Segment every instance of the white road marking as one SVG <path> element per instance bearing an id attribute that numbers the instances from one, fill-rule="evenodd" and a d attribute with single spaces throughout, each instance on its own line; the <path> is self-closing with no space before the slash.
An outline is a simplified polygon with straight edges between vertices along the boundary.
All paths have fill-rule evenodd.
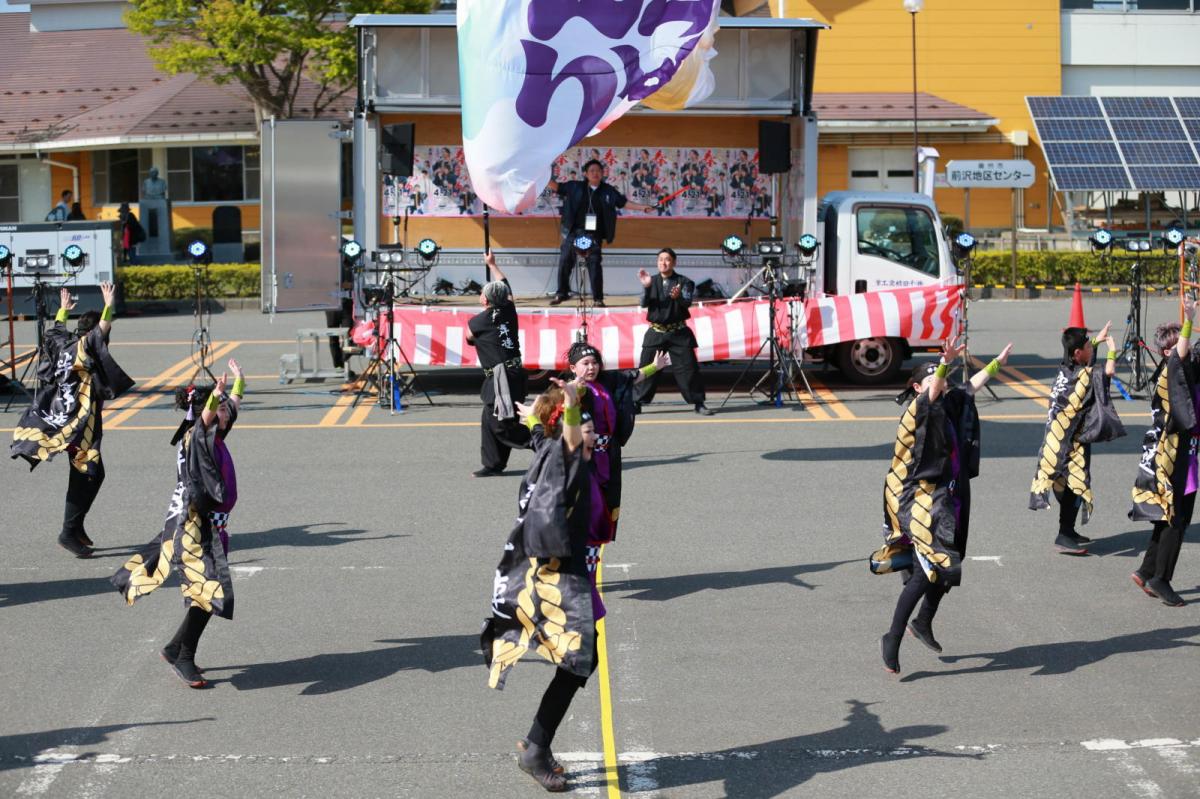
<path id="1" fill-rule="evenodd" d="M 1108 758 L 1119 771 L 1123 772 L 1126 778 L 1126 787 L 1134 794 L 1145 799 L 1159 799 L 1164 796 L 1163 790 L 1134 759 L 1128 751 L 1122 751 Z"/>
<path id="2" fill-rule="evenodd" d="M 1001 557 L 1003 556 L 968 556 L 969 560 L 988 562 L 993 562 L 998 566 L 1002 566 Z"/>

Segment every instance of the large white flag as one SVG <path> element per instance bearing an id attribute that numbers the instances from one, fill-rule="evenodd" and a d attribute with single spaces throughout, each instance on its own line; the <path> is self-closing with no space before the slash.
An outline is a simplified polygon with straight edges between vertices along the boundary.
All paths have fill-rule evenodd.
<path id="1" fill-rule="evenodd" d="M 457 7 L 464 153 L 473 186 L 482 200 L 494 208 L 516 213 L 530 206 L 548 183 L 553 159 L 585 137 L 597 133 L 642 100 L 659 109 L 680 108 L 701 101 L 711 94 L 715 81 L 707 62 L 712 56 L 720 0 L 459 0 Z M 646 99 L 661 91 L 660 98 Z"/>

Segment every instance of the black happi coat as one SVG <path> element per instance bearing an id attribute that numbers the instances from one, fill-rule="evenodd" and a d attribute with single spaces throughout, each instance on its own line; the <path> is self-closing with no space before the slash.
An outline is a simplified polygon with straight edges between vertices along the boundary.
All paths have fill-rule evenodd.
<path id="1" fill-rule="evenodd" d="M 1044 439 L 1039 454 L 1036 474 L 1031 486 L 1030 509 L 1037 510 L 1049 507 L 1050 492 L 1060 495 L 1064 489 L 1069 489 L 1083 500 L 1081 522 L 1087 524 L 1093 508 L 1093 495 L 1090 485 L 1090 446 L 1079 440 L 1079 432 L 1096 403 L 1096 392 L 1106 390 L 1107 383 L 1095 370 L 1094 365 L 1082 366 L 1071 363 L 1062 363 L 1051 393 Z"/>
<path id="2" fill-rule="evenodd" d="M 970 503 L 970 479 L 978 476 L 980 459 L 980 424 L 973 395 L 960 388 L 950 388 L 932 402 L 927 391 L 917 395 L 908 405 L 898 425 L 893 457 L 884 488 L 884 546 L 876 555 L 880 560 L 895 553 L 884 551 L 911 543 L 930 582 L 953 586 L 961 583 L 961 565 L 967 544 Z M 951 455 L 955 437 L 958 446 L 959 474 L 953 474 Z M 948 431 L 951 425 L 954 431 L 954 439 Z"/>
<path id="3" fill-rule="evenodd" d="M 1188 450 L 1197 421 L 1193 396 L 1194 389 L 1200 376 L 1200 368 L 1190 357 L 1184 362 L 1173 348 L 1156 381 L 1151 399 L 1152 422 L 1143 439 L 1143 451 L 1132 491 L 1133 505 L 1128 515 L 1133 521 L 1174 522 L 1174 492 L 1184 490 L 1189 463 Z"/>
<path id="4" fill-rule="evenodd" d="M 111 582 L 130 604 L 163 584 L 173 565 L 179 574 L 185 606 L 196 607 L 228 619 L 233 617 L 234 595 L 225 551 L 213 528 L 209 514 L 225 500 L 225 484 L 214 451 L 218 432 L 216 420 L 207 427 L 200 420 L 185 433 L 177 451 L 177 483 L 168 510 L 162 533 L 128 561 L 111 577 Z"/>
<path id="5" fill-rule="evenodd" d="M 562 440 L 545 438 L 540 425 L 533 430 L 534 459 L 521 483 L 516 524 L 511 532 L 495 574 L 491 604 L 493 613 L 486 621 L 480 638 L 485 663 L 490 669 L 489 686 L 501 690 L 510 670 L 529 648 L 557 666 L 584 678 L 591 673 L 595 650 L 595 624 L 586 559 L 587 534 L 590 509 L 591 464 L 578 452 L 569 454 Z"/>
<path id="6" fill-rule="evenodd" d="M 81 336 L 68 331 L 63 323 L 57 322 L 45 335 L 38 375 L 41 386 L 18 422 L 10 450 L 11 457 L 24 457 L 33 468 L 69 448 L 73 449 L 72 466 L 80 472 L 90 474 L 99 468 L 102 433 L 102 402 L 121 396 L 135 383 L 116 363 L 110 353 L 104 336 L 98 327 Z"/>

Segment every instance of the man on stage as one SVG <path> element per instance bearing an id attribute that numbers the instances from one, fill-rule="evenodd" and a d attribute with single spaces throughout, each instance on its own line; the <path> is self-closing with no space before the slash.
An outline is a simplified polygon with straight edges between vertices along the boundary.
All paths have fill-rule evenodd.
<path id="1" fill-rule="evenodd" d="M 563 198 L 561 228 L 563 239 L 560 250 L 558 282 L 556 293 L 550 304 L 557 305 L 568 299 L 570 292 L 570 276 L 575 263 L 573 243 L 577 237 L 587 234 L 596 243 L 587 256 L 587 267 L 590 275 L 594 304 L 603 307 L 602 242 L 611 243 L 615 236 L 617 209 L 627 207 L 634 210 L 649 211 L 654 207 L 631 201 L 604 180 L 604 168 L 600 161 L 593 159 L 584 164 L 585 180 L 571 180 L 561 183 L 551 180 L 547 186 Z"/>
<path id="2" fill-rule="evenodd" d="M 644 336 L 639 366 L 652 363 L 657 352 L 667 352 L 670 357 L 672 370 L 684 400 L 693 405 L 696 413 L 707 416 L 714 414 L 705 404 L 705 393 L 695 353 L 697 342 L 686 321 L 690 316 L 689 308 L 695 293 L 694 282 L 683 275 L 675 272 L 676 254 L 671 248 L 664 248 L 658 252 L 657 263 L 658 274 L 652 276 L 644 270 L 639 271 L 638 276 L 644 288 L 641 306 L 647 309 L 647 320 L 651 326 Z M 658 375 L 654 374 L 639 383 L 634 391 L 637 405 L 652 402 L 655 392 Z"/>

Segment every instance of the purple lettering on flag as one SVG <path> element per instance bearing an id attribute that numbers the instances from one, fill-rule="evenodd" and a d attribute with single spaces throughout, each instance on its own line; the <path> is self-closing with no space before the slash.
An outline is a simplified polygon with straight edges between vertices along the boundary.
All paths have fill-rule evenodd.
<path id="1" fill-rule="evenodd" d="M 605 36 L 614 39 L 620 39 L 632 28 L 642 10 L 641 3 L 624 0 L 577 0 L 570 2 L 563 0 L 530 0 L 527 17 L 529 30 L 532 35 L 544 41 L 556 36 L 570 19 L 579 18 L 586 20 Z"/>
<path id="2" fill-rule="evenodd" d="M 558 56 L 554 48 L 524 39 L 522 45 L 526 56 L 527 72 L 521 89 L 515 101 L 516 114 L 529 126 L 536 128 L 545 124 L 551 100 L 561 85 L 568 80 L 578 80 L 584 95 L 578 120 L 571 141 L 575 143 L 585 137 L 596 124 L 602 120 L 617 91 L 617 81 L 611 65 L 605 60 L 592 56 L 581 56 L 566 64 L 557 75 L 551 74 Z"/>

